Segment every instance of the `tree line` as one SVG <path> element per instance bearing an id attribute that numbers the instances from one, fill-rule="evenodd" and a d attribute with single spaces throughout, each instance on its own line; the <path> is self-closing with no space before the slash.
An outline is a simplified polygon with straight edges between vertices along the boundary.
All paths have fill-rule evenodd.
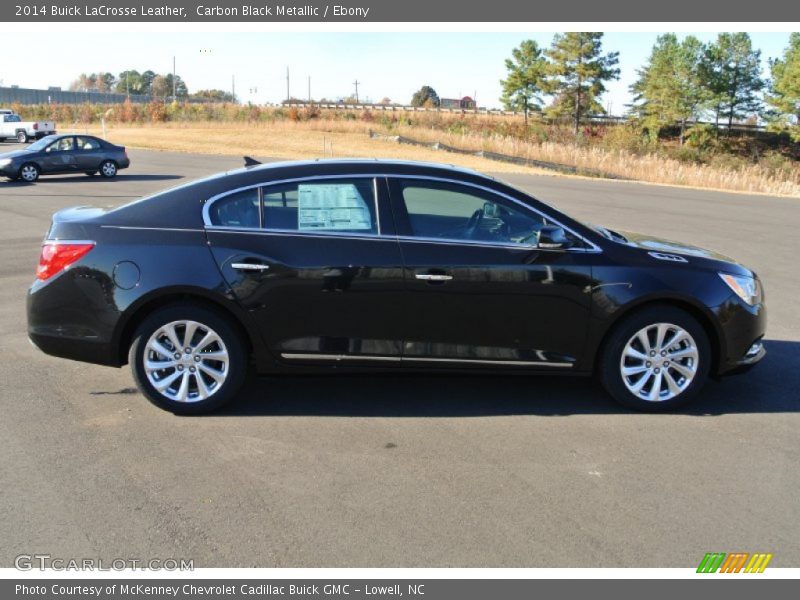
<path id="1" fill-rule="evenodd" d="M 157 98 L 172 98 L 176 100 L 199 99 L 220 102 L 228 102 L 235 101 L 232 93 L 218 89 L 200 90 L 190 94 L 187 86 L 180 76 L 171 73 L 161 74 L 151 70 L 140 72 L 136 70 L 126 70 L 116 75 L 109 72 L 83 73 L 69 85 L 69 90 L 74 91 L 109 93 L 117 93 L 131 95 L 147 95 Z"/>
<path id="2" fill-rule="evenodd" d="M 711 117 L 717 129 L 722 122 L 730 128 L 734 123 L 746 119 L 766 121 L 772 129 L 789 131 L 795 141 L 800 141 L 800 33 L 791 34 L 788 46 L 781 57 L 770 61 L 770 78 L 761 77 L 761 51 L 754 48 L 748 33 L 720 33 L 715 41 L 706 44 L 690 34 L 681 40 L 671 32 L 658 37 L 644 66 L 637 71 L 638 78 L 630 88 L 634 99 L 627 112 L 640 123 L 644 131 L 656 137 L 664 128 L 679 125 L 682 144 L 688 123 Z M 601 32 L 572 32 L 555 35 L 550 47 L 544 50 L 533 40 L 524 40 L 505 63 L 507 77 L 501 81 L 502 93 L 501 101 L 506 109 L 522 112 L 526 119 L 531 112 L 538 112 L 550 117 L 570 119 L 577 134 L 585 115 L 606 113 L 599 101 L 608 82 L 619 78 L 618 52 L 603 53 Z M 550 103 L 545 106 L 544 96 L 549 97 Z"/>

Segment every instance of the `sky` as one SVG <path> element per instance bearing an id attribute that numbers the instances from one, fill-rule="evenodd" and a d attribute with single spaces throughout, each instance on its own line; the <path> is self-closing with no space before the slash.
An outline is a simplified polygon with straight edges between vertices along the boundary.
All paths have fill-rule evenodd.
<path id="1" fill-rule="evenodd" d="M 504 61 L 521 41 L 532 38 L 545 48 L 551 44 L 553 33 L 531 32 L 368 33 L 268 32 L 218 33 L 188 32 L 164 33 L 100 33 L 50 32 L 41 40 L 56 51 L 25 52 L 25 61 L 5 60 L 0 67 L 1 84 L 40 88 L 51 86 L 66 88 L 82 72 L 109 71 L 116 74 L 127 69 L 171 72 L 174 55 L 177 71 L 192 91 L 211 88 L 230 90 L 235 77 L 235 91 L 240 100 L 258 103 L 277 103 L 286 98 L 286 68 L 290 70 L 290 92 L 294 97 L 307 98 L 310 75 L 312 97 L 335 99 L 353 94 L 357 79 L 360 100 L 378 102 L 385 96 L 398 103 L 408 103 L 414 91 L 429 84 L 443 97 L 477 96 L 479 106 L 500 107 L 501 80 L 505 75 Z M 607 84 L 608 91 L 601 101 L 611 114 L 622 114 L 630 100 L 629 88 L 649 54 L 659 32 L 609 32 L 604 37 L 604 51 L 619 51 L 620 80 Z M 757 32 L 750 34 L 755 47 L 761 49 L 764 72 L 768 76 L 768 59 L 781 56 L 788 43 L 789 33 Z M 8 47 L 30 47 L 31 35 L 3 32 L 3 43 Z M 717 33 L 693 33 L 703 41 L 713 41 Z"/>

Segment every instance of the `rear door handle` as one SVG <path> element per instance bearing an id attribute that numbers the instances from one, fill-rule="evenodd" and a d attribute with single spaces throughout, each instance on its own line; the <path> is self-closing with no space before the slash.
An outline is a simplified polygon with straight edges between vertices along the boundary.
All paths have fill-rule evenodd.
<path id="1" fill-rule="evenodd" d="M 432 281 L 449 281 L 453 279 L 453 276 L 444 274 L 415 274 L 415 278 L 419 280 Z"/>
<path id="2" fill-rule="evenodd" d="M 231 267 L 236 270 L 259 272 L 268 270 L 270 267 L 264 264 L 246 263 L 232 263 Z"/>

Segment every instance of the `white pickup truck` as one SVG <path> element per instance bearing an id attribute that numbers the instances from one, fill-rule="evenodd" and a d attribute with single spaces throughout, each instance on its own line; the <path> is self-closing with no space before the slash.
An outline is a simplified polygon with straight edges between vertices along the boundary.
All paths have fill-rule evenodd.
<path id="1" fill-rule="evenodd" d="M 38 139 L 42 137 L 56 133 L 56 127 L 54 122 L 46 121 L 23 121 L 19 115 L 10 110 L 4 109 L 0 109 L 0 142 L 11 137 L 20 143 L 25 143 L 32 139 Z"/>

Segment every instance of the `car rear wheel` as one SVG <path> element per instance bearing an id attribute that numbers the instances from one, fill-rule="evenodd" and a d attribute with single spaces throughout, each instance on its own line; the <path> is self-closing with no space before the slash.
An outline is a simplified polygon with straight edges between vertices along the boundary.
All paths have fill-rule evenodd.
<path id="1" fill-rule="evenodd" d="M 669 306 L 654 306 L 635 314 L 619 323 L 612 332 L 605 346 L 601 357 L 600 372 L 601 381 L 608 392 L 620 403 L 634 409 L 651 412 L 659 412 L 675 408 L 691 400 L 699 391 L 707 379 L 711 362 L 711 350 L 708 338 L 702 326 L 688 312 Z"/>
<path id="2" fill-rule="evenodd" d="M 114 178 L 117 174 L 117 165 L 114 161 L 110 160 L 105 160 L 100 166 L 100 172 L 104 178 Z"/>
<path id="3" fill-rule="evenodd" d="M 192 304 L 176 304 L 158 310 L 144 320 L 135 333 L 129 353 L 129 360 L 136 383 L 141 391 L 154 405 L 177 414 L 201 414 L 217 409 L 235 397 L 244 380 L 247 368 L 245 347 L 240 335 L 226 319 L 214 311 Z"/>
<path id="4" fill-rule="evenodd" d="M 23 131 L 18 131 L 16 137 L 18 142 L 21 143 L 27 143 L 29 139 L 27 132 Z"/>
<path id="5" fill-rule="evenodd" d="M 20 169 L 19 173 L 19 177 L 25 182 L 32 183 L 38 180 L 40 173 L 38 166 L 32 163 L 25 163 Z"/>

